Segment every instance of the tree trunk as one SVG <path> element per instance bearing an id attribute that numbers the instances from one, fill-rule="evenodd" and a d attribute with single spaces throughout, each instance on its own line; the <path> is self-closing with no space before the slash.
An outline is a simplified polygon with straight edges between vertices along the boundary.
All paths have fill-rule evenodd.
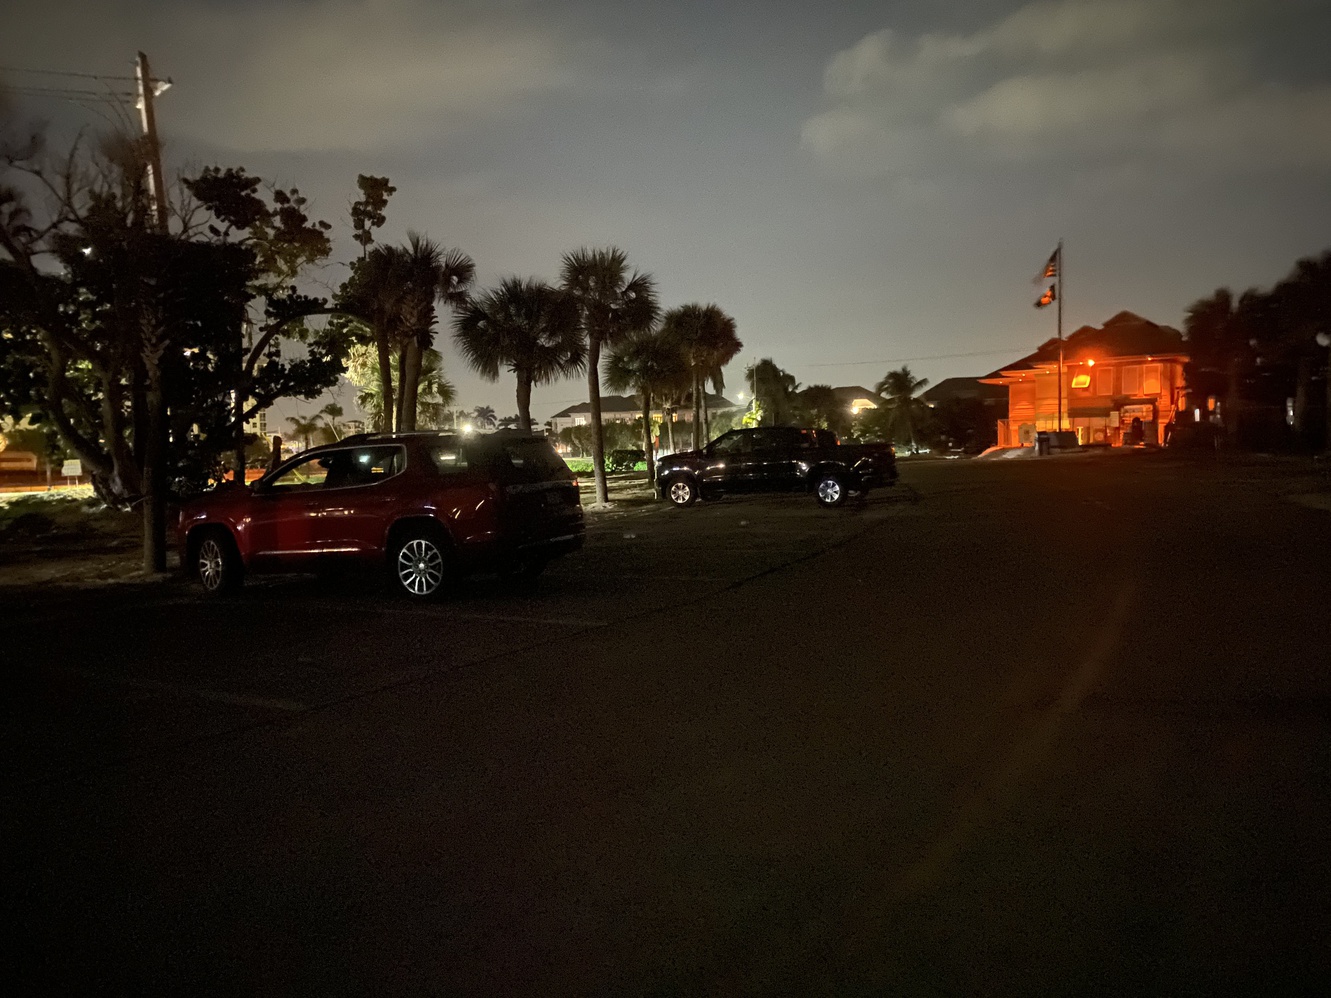
<path id="1" fill-rule="evenodd" d="M 608 490 L 604 462 L 604 444 L 600 396 L 599 391 L 599 363 L 600 343 L 598 338 L 589 336 L 587 365 L 590 411 L 590 420 L 592 432 L 592 458 L 596 489 L 597 505 L 604 505 L 608 503 Z"/>
<path id="2" fill-rule="evenodd" d="M 1297 366 L 1296 387 L 1293 410 L 1294 429 L 1301 445 L 1311 447 L 1312 428 L 1308 424 L 1308 410 L 1311 403 L 1311 385 L 1314 362 L 1312 356 L 1306 354 L 1298 358 Z"/>
<path id="3" fill-rule="evenodd" d="M 1236 356 L 1232 356 L 1229 361 L 1227 372 L 1227 385 L 1225 402 L 1224 425 L 1226 433 L 1232 443 L 1237 443 L 1240 422 L 1239 415 L 1241 378 L 1240 373 L 1240 359 Z"/>
<path id="4" fill-rule="evenodd" d="M 164 342 L 149 340 L 144 349 L 147 372 L 146 409 L 146 436 L 144 441 L 141 479 L 143 530 L 143 569 L 145 573 L 163 572 L 166 567 L 166 479 L 165 471 L 166 433 L 166 417 L 160 363 Z"/>
<path id="5" fill-rule="evenodd" d="M 531 376 L 525 372 L 519 371 L 517 375 L 517 388 L 516 401 L 520 428 L 526 432 L 532 432 L 532 424 L 530 414 L 530 405 L 532 386 Z"/>
<path id="6" fill-rule="evenodd" d="M 233 464 L 235 481 L 242 484 L 245 482 L 246 464 L 246 436 L 244 428 L 244 414 L 246 406 L 245 392 L 238 388 L 235 392 L 233 411 L 234 424 L 233 429 L 233 436 L 235 451 Z M 244 382 L 238 381 L 238 385 Z"/>
<path id="7" fill-rule="evenodd" d="M 644 450 L 646 465 L 647 481 L 650 486 L 655 482 L 651 425 L 651 393 L 643 389 L 642 396 L 642 410 L 644 429 Z"/>
<path id="8" fill-rule="evenodd" d="M 700 398 L 700 380 L 698 368 L 696 366 L 693 371 L 692 396 L 692 434 L 693 450 L 699 450 L 702 446 L 701 436 L 702 432 Z"/>
<path id="9" fill-rule="evenodd" d="M 675 405 L 663 406 L 663 421 L 666 427 L 667 443 L 671 454 L 676 453 L 676 446 L 674 425 L 674 419 Z"/>
<path id="10" fill-rule="evenodd" d="M 420 344 L 414 340 L 403 345 L 404 360 L 402 370 L 402 379 L 399 386 L 399 394 L 401 401 L 401 415 L 398 430 L 409 432 L 416 430 L 417 406 L 422 359 L 422 350 Z"/>
<path id="11" fill-rule="evenodd" d="M 702 436 L 704 443 L 710 440 L 710 429 L 709 424 L 710 418 L 708 406 L 706 383 L 706 378 L 705 374 L 701 381 L 701 390 Z"/>
<path id="12" fill-rule="evenodd" d="M 393 427 L 394 431 L 402 431 L 404 424 L 404 415 L 405 409 L 404 400 L 407 393 L 406 378 L 407 354 L 407 348 L 404 344 L 399 347 L 397 358 L 397 393 L 395 415 Z"/>
<path id="13" fill-rule="evenodd" d="M 382 403 L 379 432 L 391 432 L 393 428 L 394 394 L 392 379 L 392 357 L 385 334 L 376 328 L 375 335 L 379 366 Z"/>
<path id="14" fill-rule="evenodd" d="M 1326 394 L 1325 429 L 1325 437 L 1323 443 L 1324 452 L 1331 456 L 1331 346 L 1328 346 L 1325 385 Z"/>

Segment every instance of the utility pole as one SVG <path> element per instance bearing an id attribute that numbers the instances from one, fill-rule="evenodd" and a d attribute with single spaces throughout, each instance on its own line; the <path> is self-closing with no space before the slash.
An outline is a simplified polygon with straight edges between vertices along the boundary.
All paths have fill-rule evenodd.
<path id="1" fill-rule="evenodd" d="M 156 96 L 170 86 L 170 81 L 156 81 L 151 76 L 146 53 L 140 51 L 137 55 L 136 76 L 138 93 L 137 106 L 140 112 L 143 135 L 146 141 L 146 154 L 150 196 L 153 215 L 156 226 L 161 233 L 166 234 L 168 225 L 167 208 L 161 159 L 161 148 L 158 136 L 153 102 Z"/>
<path id="2" fill-rule="evenodd" d="M 1056 296 L 1057 314 L 1057 334 L 1059 342 L 1058 383 L 1058 431 L 1063 431 L 1064 401 L 1064 347 L 1062 325 L 1063 304 L 1065 287 L 1064 280 L 1063 242 L 1060 238 L 1057 248 L 1057 292 Z"/>

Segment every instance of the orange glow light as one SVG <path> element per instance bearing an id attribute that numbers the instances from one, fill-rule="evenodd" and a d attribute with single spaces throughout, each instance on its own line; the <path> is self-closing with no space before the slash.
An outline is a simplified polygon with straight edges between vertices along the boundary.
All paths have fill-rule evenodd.
<path id="1" fill-rule="evenodd" d="M 1089 374 L 1078 374 L 1073 378 L 1072 385 L 1073 388 L 1088 388 L 1090 385 L 1090 378 Z"/>
<path id="2" fill-rule="evenodd" d="M 1088 359 L 1086 363 L 1088 364 L 1086 365 L 1092 367 L 1096 364 L 1095 363 L 1094 359 Z"/>

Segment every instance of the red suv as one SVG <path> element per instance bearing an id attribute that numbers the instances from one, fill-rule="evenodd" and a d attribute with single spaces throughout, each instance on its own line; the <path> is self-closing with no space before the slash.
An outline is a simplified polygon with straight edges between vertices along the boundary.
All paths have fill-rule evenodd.
<path id="1" fill-rule="evenodd" d="M 341 561 L 387 567 L 398 588 L 419 600 L 437 595 L 450 580 L 476 568 L 523 576 L 536 576 L 550 560 L 583 546 L 584 525 L 577 481 L 545 439 L 513 430 L 467 437 L 450 433 L 362 434 L 304 452 L 268 473 L 251 487 L 224 486 L 184 504 L 178 526 L 182 564 L 213 594 L 239 587 L 247 571 L 307 571 Z"/>

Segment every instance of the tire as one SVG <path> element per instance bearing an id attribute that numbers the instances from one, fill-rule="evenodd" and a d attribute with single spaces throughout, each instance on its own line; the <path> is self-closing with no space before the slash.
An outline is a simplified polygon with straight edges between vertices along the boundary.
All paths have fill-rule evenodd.
<path id="1" fill-rule="evenodd" d="M 831 473 L 823 473 L 816 479 L 814 490 L 815 496 L 819 504 L 828 508 L 838 507 L 845 504 L 849 495 L 849 490 L 841 476 Z"/>
<path id="2" fill-rule="evenodd" d="M 693 505 L 699 499 L 699 490 L 697 484 L 691 478 L 684 476 L 678 476 L 667 480 L 664 490 L 667 498 L 675 505 L 681 507 Z"/>
<path id="3" fill-rule="evenodd" d="M 404 533 L 397 543 L 392 546 L 388 566 L 395 586 L 403 595 L 416 600 L 431 600 L 445 593 L 450 581 L 450 556 L 448 547 L 438 531 L 418 528 Z"/>
<path id="4" fill-rule="evenodd" d="M 202 534 L 194 551 L 193 571 L 208 596 L 222 596 L 236 591 L 243 584 L 244 567 L 235 543 L 227 531 L 220 529 L 209 529 Z"/>

